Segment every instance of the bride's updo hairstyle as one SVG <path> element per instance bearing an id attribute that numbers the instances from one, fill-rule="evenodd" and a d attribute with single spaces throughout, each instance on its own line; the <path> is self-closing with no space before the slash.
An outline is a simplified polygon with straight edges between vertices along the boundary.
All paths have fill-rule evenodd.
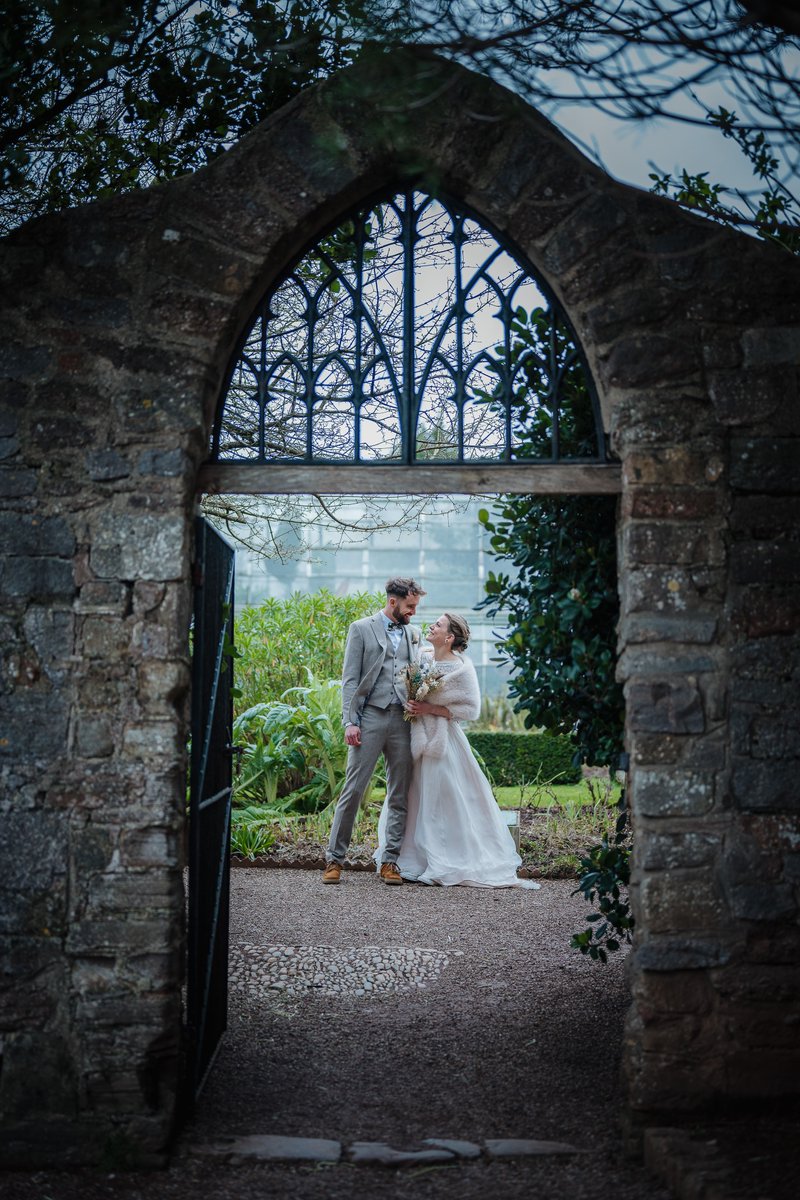
<path id="1" fill-rule="evenodd" d="M 467 621 L 462 617 L 458 615 L 445 612 L 444 615 L 448 622 L 450 632 L 454 637 L 452 649 L 457 652 L 462 652 L 466 650 L 470 639 L 470 630 Z"/>

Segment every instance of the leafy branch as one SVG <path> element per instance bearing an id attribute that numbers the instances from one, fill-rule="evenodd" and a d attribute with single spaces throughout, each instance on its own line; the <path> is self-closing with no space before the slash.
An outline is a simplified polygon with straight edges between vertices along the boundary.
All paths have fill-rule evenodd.
<path id="1" fill-rule="evenodd" d="M 677 179 L 664 172 L 651 172 L 652 191 L 729 227 L 750 229 L 763 239 L 773 242 L 795 255 L 800 254 L 800 208 L 795 197 L 778 175 L 780 164 L 763 130 L 753 131 L 742 126 L 735 113 L 721 107 L 708 115 L 708 122 L 737 144 L 751 164 L 755 177 L 765 186 L 751 194 L 708 181 L 708 171 L 694 174 L 683 170 Z"/>
<path id="2" fill-rule="evenodd" d="M 582 894 L 588 903 L 597 905 L 596 909 L 587 916 L 587 928 L 571 937 L 570 946 L 596 961 L 607 962 L 608 952 L 618 951 L 623 943 L 630 943 L 635 922 L 627 896 L 621 889 L 628 887 L 630 876 L 630 841 L 627 829 L 627 813 L 624 809 L 618 818 L 613 839 L 606 836 L 582 857 L 578 874 L 579 885 L 572 894 Z"/>

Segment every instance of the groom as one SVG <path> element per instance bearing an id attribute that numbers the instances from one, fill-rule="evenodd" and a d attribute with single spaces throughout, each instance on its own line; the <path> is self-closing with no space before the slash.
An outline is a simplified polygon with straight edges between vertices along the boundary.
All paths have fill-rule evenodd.
<path id="1" fill-rule="evenodd" d="M 411 774 L 410 731 L 404 716 L 405 690 L 396 677 L 409 662 L 418 660 L 420 636 L 408 626 L 425 591 L 411 578 L 391 578 L 386 584 L 386 606 L 378 614 L 353 622 L 348 629 L 342 676 L 342 703 L 345 740 L 349 748 L 345 782 L 335 810 L 322 880 L 325 884 L 338 884 L 357 813 L 381 752 L 386 762 L 388 818 L 385 849 L 379 875 L 387 885 L 401 885 L 403 881 L 396 863 L 406 823 L 408 785 Z"/>

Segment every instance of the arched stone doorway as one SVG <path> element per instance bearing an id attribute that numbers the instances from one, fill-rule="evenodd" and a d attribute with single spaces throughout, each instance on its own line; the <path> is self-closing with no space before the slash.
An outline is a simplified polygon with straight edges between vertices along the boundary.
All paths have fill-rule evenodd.
<path id="1" fill-rule="evenodd" d="M 592 166 L 521 100 L 454 66 L 400 59 L 361 67 L 305 93 L 204 172 L 162 188 L 49 218 L 21 229 L 2 246 L 6 397 L 3 413 L 4 680 L 2 734 L 8 969 L 1 1101 L 11 1161 L 92 1160 L 109 1138 L 124 1138 L 142 1153 L 157 1153 L 170 1132 L 179 1069 L 185 716 L 192 506 L 226 363 L 260 294 L 332 219 L 381 187 L 424 177 L 463 201 L 524 250 L 562 304 L 583 344 L 622 471 L 620 671 L 627 690 L 627 735 L 638 846 L 633 895 L 638 923 L 625 1068 L 629 1109 L 643 1117 L 713 1101 L 796 1093 L 799 1050 L 792 1015 L 797 996 L 796 723 L 798 418 L 797 266 L 779 251 L 689 217 L 667 202 L 616 184 Z M 382 110 L 388 93 L 398 120 Z"/>

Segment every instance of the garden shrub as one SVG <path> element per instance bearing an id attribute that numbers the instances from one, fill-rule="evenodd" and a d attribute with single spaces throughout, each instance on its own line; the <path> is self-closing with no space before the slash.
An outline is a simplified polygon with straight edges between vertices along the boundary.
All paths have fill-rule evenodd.
<path id="1" fill-rule="evenodd" d="M 576 748 L 571 739 L 563 735 L 525 733 L 498 731 L 469 731 L 467 736 L 472 748 L 481 758 L 494 785 L 500 787 L 516 786 L 539 779 L 546 780 L 557 779 L 558 783 L 575 783 L 581 780 L 581 768 L 574 764 Z"/>
<path id="2" fill-rule="evenodd" d="M 332 679 L 340 676 L 348 627 L 352 621 L 371 614 L 383 607 L 386 595 L 364 592 L 342 596 L 334 595 L 324 588 L 313 594 L 296 592 L 285 600 L 269 599 L 258 606 L 244 608 L 236 617 L 234 638 L 236 649 L 235 682 L 237 686 L 236 716 L 260 704 L 279 701 L 289 688 L 306 686 L 310 672 L 316 679 Z"/>
<path id="3" fill-rule="evenodd" d="M 597 909 L 586 916 L 587 928 L 571 937 L 570 946 L 596 961 L 607 962 L 607 954 L 620 949 L 623 943 L 631 943 L 635 919 L 632 913 L 627 891 L 630 880 L 630 832 L 628 828 L 627 810 L 623 808 L 617 819 L 613 837 L 606 832 L 599 844 L 592 846 L 581 859 L 578 874 L 579 885 L 572 894 L 582 893 L 589 904 L 597 902 Z"/>
<path id="4" fill-rule="evenodd" d="M 315 813 L 336 800 L 344 779 L 347 754 L 341 723 L 341 690 L 338 680 L 317 680 L 308 670 L 306 686 L 288 688 L 280 700 L 255 705 L 234 720 L 234 737 L 241 750 L 241 764 L 234 786 L 234 803 L 274 806 L 277 799 L 292 794 L 294 810 L 304 813 Z"/>

